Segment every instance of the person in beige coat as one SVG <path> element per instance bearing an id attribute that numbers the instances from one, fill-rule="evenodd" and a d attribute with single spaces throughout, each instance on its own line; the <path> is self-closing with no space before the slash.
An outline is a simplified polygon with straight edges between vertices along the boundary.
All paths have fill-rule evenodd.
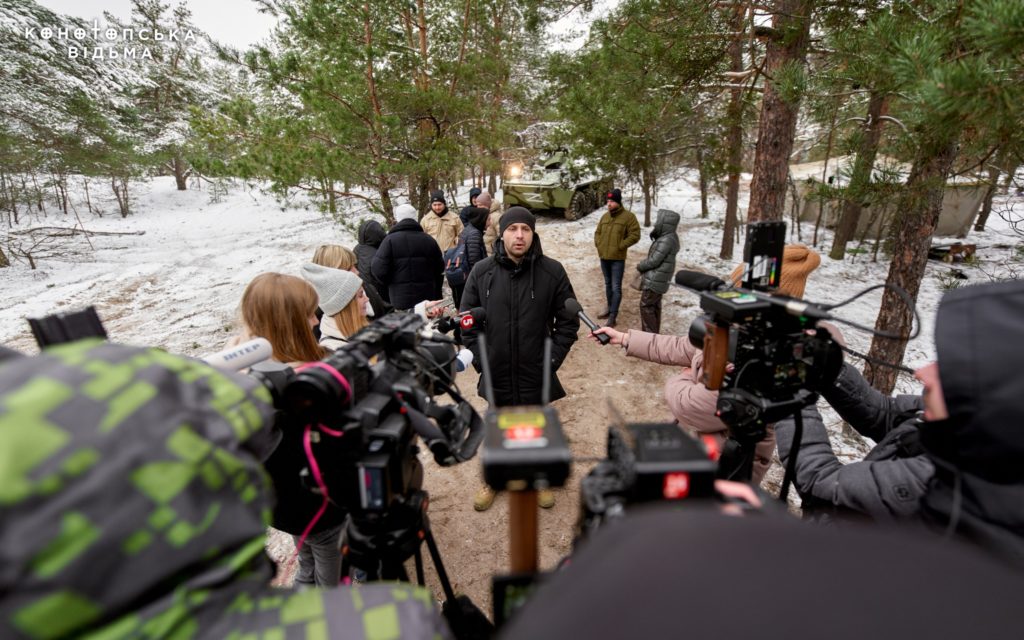
<path id="1" fill-rule="evenodd" d="M 704 372 L 703 351 L 692 345 L 687 336 L 660 335 L 636 330 L 621 332 L 603 326 L 593 333 L 604 333 L 611 338 L 611 344 L 622 346 L 628 356 L 662 364 L 680 366 L 683 370 L 666 380 L 664 393 L 666 402 L 674 418 L 694 436 L 710 435 L 717 440 L 720 449 L 728 435 L 728 428 L 716 415 L 718 392 L 706 389 L 702 381 Z M 784 252 L 782 274 L 779 293 L 798 298 L 803 297 L 808 275 L 820 264 L 820 255 L 803 245 L 786 245 Z M 754 486 L 759 485 L 770 466 L 775 445 L 774 429 L 769 427 L 767 436 L 755 446 L 751 481 Z M 743 265 L 739 265 L 730 277 L 734 282 L 739 279 Z"/>
<path id="2" fill-rule="evenodd" d="M 431 211 L 424 215 L 420 222 L 422 229 L 436 241 L 442 253 L 455 246 L 464 227 L 458 216 L 448 211 L 443 191 L 437 190 L 431 193 Z"/>
<path id="3" fill-rule="evenodd" d="M 495 255 L 494 243 L 500 237 L 499 226 L 499 222 L 503 212 L 501 203 L 493 198 L 490 193 L 485 191 L 477 197 L 477 206 L 488 208 L 490 212 L 487 221 L 484 232 L 484 245 L 488 256 Z"/>

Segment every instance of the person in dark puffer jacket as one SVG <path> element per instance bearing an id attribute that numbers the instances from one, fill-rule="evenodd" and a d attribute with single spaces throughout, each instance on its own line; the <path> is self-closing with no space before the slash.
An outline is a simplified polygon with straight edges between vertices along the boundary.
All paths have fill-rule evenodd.
<path id="1" fill-rule="evenodd" d="M 853 367 L 846 364 L 834 386 L 822 394 L 853 427 L 880 442 L 863 461 L 844 465 L 835 458 L 816 406 L 803 410 L 805 432 L 797 460 L 796 485 L 802 494 L 839 512 L 851 511 L 881 520 L 908 519 L 926 522 L 932 529 L 974 544 L 1020 570 L 1024 570 L 1024 427 L 1024 380 L 1019 371 L 1024 358 L 1024 282 L 1015 281 L 965 287 L 946 293 L 938 310 L 935 332 L 937 361 L 918 369 L 914 375 L 924 384 L 923 396 L 889 398 L 873 390 Z M 776 424 L 779 453 L 784 465 L 791 452 L 794 425 L 791 418 Z"/>
<path id="2" fill-rule="evenodd" d="M 471 210 L 476 207 L 479 206 L 476 200 L 479 195 L 483 192 L 481 188 L 477 187 L 470 188 L 469 197 L 469 204 L 461 209 L 459 213 L 459 217 L 464 226 L 464 227 L 470 224 L 470 220 Z"/>
<path id="3" fill-rule="evenodd" d="M 473 206 L 468 208 L 469 212 L 466 225 L 460 235 L 458 242 L 466 245 L 466 257 L 468 269 L 471 271 L 473 267 L 487 256 L 483 239 L 483 233 L 486 227 L 488 217 L 490 212 L 487 208 Z M 453 301 L 458 308 L 465 285 L 452 287 Z"/>
<path id="4" fill-rule="evenodd" d="M 376 220 L 368 219 L 360 223 L 357 234 L 358 243 L 353 250 L 357 257 L 357 269 L 361 278 L 366 282 L 372 285 L 379 293 L 385 302 L 390 303 L 386 288 L 372 274 L 371 269 L 372 261 L 384 239 L 387 233 L 383 226 Z M 378 316 L 383 314 L 378 313 L 375 306 L 375 312 Z"/>
<path id="5" fill-rule="evenodd" d="M 680 246 L 677 230 L 680 219 L 679 213 L 665 209 L 660 209 L 650 236 L 652 241 L 647 258 L 637 265 L 637 270 L 643 274 L 640 304 L 640 315 L 643 332 L 660 333 L 662 296 L 667 292 L 674 276 L 676 259 Z"/>
<path id="6" fill-rule="evenodd" d="M 405 204 L 395 208 L 396 222 L 383 241 L 372 261 L 371 272 L 388 289 L 390 303 L 398 310 L 409 310 L 422 300 L 436 300 L 441 298 L 445 264 L 442 253 L 434 239 L 425 233 L 417 221 L 417 213 L 413 206 Z"/>

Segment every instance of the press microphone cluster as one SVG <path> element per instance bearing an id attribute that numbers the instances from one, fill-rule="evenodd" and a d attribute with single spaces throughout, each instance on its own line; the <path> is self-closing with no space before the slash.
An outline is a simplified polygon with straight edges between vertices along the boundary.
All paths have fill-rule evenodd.
<path id="1" fill-rule="evenodd" d="M 819 320 L 829 320 L 833 317 L 820 307 L 802 300 L 793 299 L 782 296 L 772 296 L 759 291 L 753 291 L 743 290 L 743 292 L 760 299 L 782 307 L 790 314 L 796 316 L 803 316 Z M 701 272 L 686 270 L 679 270 L 675 276 L 675 283 L 699 293 L 725 291 L 732 288 L 729 283 L 715 276 Z"/>
<path id="2" fill-rule="evenodd" d="M 581 321 L 590 329 L 592 333 L 600 327 L 588 317 L 578 302 L 572 298 L 568 298 L 565 303 L 566 310 L 578 316 Z M 595 336 L 602 345 L 607 345 L 611 339 L 607 334 L 594 334 Z"/>

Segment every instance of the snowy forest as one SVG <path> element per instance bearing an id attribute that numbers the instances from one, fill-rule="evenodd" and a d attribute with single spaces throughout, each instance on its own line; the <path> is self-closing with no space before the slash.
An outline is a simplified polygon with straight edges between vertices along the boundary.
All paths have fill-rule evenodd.
<path id="1" fill-rule="evenodd" d="M 185 3 L 133 0 L 130 21 L 108 15 L 105 28 L 51 11 L 30 0 L 1 0 L 0 9 L 0 227 L 0 267 L 35 264 L 60 256 L 67 235 L 97 216 L 131 217 L 138 206 L 136 188 L 154 177 L 173 178 L 177 191 L 201 189 L 215 199 L 238 181 L 260 184 L 284 202 L 299 193 L 344 227 L 369 210 L 391 223 L 397 202 L 410 202 L 423 212 L 431 189 L 458 190 L 471 183 L 498 193 L 510 163 L 527 159 L 542 148 L 570 147 L 582 170 L 607 173 L 637 192 L 638 212 L 649 226 L 663 187 L 685 169 L 698 177 L 702 217 L 710 217 L 709 199 L 723 199 L 719 260 L 733 260 L 746 222 L 797 219 L 797 200 L 817 207 L 812 242 L 836 261 L 861 253 L 889 264 L 887 280 L 916 298 L 950 184 L 971 185 L 980 196 L 956 236 L 982 231 L 998 215 L 1018 233 L 1020 220 L 997 196 L 1011 191 L 1024 148 L 1024 5 L 1016 0 L 735 0 L 582 2 L 574 0 L 253 0 L 260 10 L 277 17 L 277 28 L 262 42 L 243 51 L 214 41 L 194 21 Z M 910 335 L 912 314 L 890 290 L 883 299 L 875 328 Z M 892 362 L 902 362 L 907 340 L 874 340 L 869 355 Z M 883 392 L 893 389 L 894 371 L 867 367 L 868 378 Z M 553 27 L 571 17 L 586 28 L 574 43 Z M 801 179 L 790 165 L 816 162 L 819 168 Z M 741 197 L 741 179 L 750 173 L 749 200 Z M 1007 259 L 1022 259 L 1019 234 Z M 890 212 L 865 226 L 867 210 Z"/>

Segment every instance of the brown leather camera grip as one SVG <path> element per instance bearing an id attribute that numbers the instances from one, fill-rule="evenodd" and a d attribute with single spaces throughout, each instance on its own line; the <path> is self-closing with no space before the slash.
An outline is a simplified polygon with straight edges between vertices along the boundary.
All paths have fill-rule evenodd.
<path id="1" fill-rule="evenodd" d="M 725 373 L 728 360 L 729 340 L 729 325 L 721 325 L 708 321 L 706 325 L 706 331 L 704 339 L 704 384 L 710 390 L 717 390 L 721 388 Z"/>

